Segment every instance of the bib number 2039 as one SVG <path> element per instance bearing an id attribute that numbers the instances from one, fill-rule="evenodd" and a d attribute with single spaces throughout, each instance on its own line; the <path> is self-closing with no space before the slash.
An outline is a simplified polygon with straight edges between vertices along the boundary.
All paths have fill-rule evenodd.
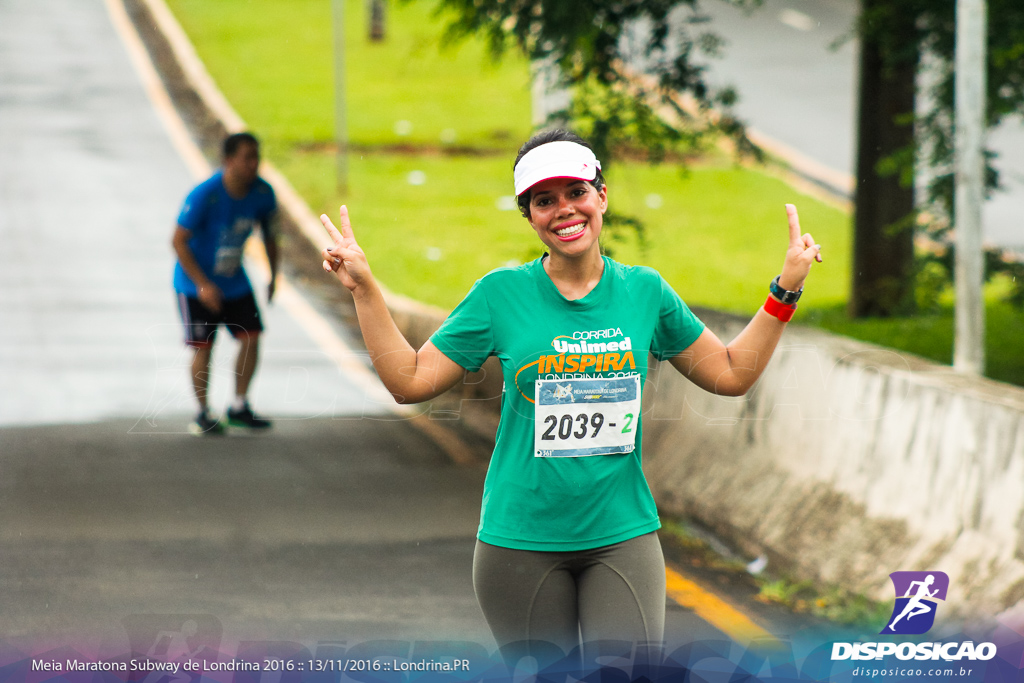
<path id="1" fill-rule="evenodd" d="M 572 457 L 626 453 L 634 451 L 636 421 L 640 408 L 640 388 L 638 376 L 611 379 L 595 378 L 558 380 L 537 380 L 536 404 L 535 457 Z"/>
<path id="2" fill-rule="evenodd" d="M 570 414 L 545 416 L 544 422 L 547 426 L 542 435 L 542 440 L 566 440 L 572 437 L 582 439 L 587 437 L 596 438 L 605 423 L 605 416 L 600 411 L 592 414 L 582 413 L 574 416 Z M 625 422 L 620 429 L 621 433 L 631 433 L 634 415 L 628 412 L 624 417 Z M 616 429 L 619 425 L 612 425 L 610 429 Z"/>

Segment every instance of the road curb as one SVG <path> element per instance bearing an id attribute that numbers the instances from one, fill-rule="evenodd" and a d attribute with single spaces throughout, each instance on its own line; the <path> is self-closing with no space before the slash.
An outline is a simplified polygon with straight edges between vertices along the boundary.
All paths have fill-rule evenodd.
<path id="1" fill-rule="evenodd" d="M 767 153 L 770 163 L 782 170 L 785 182 L 798 189 L 812 195 L 818 199 L 838 206 L 845 211 L 852 212 L 857 180 L 851 174 L 840 172 L 825 165 L 753 128 L 747 128 L 747 137 L 756 145 Z"/>
<path id="2" fill-rule="evenodd" d="M 248 127 L 245 122 L 233 108 L 213 80 L 188 37 L 163 0 L 140 0 L 150 12 L 157 28 L 168 42 L 175 58 L 189 84 L 211 114 L 218 119 L 228 133 L 247 131 Z M 319 218 L 281 172 L 269 162 L 263 161 L 261 165 L 261 174 L 273 187 L 281 205 L 292 217 L 303 234 L 318 253 L 327 244 L 327 237 Z M 404 313 L 437 318 L 439 324 L 447 315 L 446 311 L 394 293 L 381 285 L 388 307 Z"/>
<path id="3" fill-rule="evenodd" d="M 279 274 L 278 295 L 317 345 L 332 357 L 340 369 L 362 386 L 377 406 L 389 403 L 389 408 L 437 445 L 458 465 L 485 461 L 486 457 L 452 430 L 431 420 L 428 415 L 419 415 L 411 407 L 395 404 L 372 371 L 356 359 L 358 354 L 337 335 L 328 323 L 283 276 Z M 105 0 L 108 10 L 150 99 L 178 151 L 195 177 L 200 178 L 209 174 L 211 166 L 188 130 L 153 62 L 148 48 L 125 5 L 125 0 Z M 227 133 L 247 130 L 245 122 L 234 110 L 212 80 L 180 25 L 162 0 L 138 0 L 153 20 L 153 27 L 169 45 L 172 56 L 190 88 L 206 111 Z M 261 175 L 273 186 L 281 207 L 317 253 L 328 240 L 318 218 L 284 176 L 269 161 L 261 163 Z M 446 312 L 385 290 L 385 300 L 404 333 L 411 328 L 421 336 L 429 335 L 446 317 Z M 246 255 L 269 277 L 269 267 L 259 249 L 247 249 Z"/>

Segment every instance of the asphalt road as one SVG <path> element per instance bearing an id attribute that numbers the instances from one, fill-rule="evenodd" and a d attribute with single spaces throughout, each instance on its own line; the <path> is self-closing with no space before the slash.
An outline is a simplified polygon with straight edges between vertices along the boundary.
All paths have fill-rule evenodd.
<path id="1" fill-rule="evenodd" d="M 841 37 L 849 35 L 860 4 L 857 0 L 766 0 L 760 8 L 748 14 L 719 0 L 707 0 L 700 5 L 712 18 L 711 28 L 728 41 L 721 59 L 709 60 L 711 82 L 735 86 L 741 98 L 736 111 L 750 126 L 832 169 L 853 175 L 855 168 L 856 101 L 858 48 L 855 40 L 845 40 L 837 50 L 830 47 Z M 993 243 L 1024 252 L 1024 224 L 1019 217 L 1024 213 L 1024 121 L 1014 117 L 989 134 L 988 144 L 998 155 L 996 162 L 1006 189 L 995 193 L 984 206 L 984 237 Z"/>
<path id="2" fill-rule="evenodd" d="M 364 380 L 345 375 L 283 306 L 265 306 L 267 333 L 253 402 L 277 421 L 271 435 L 198 440 L 185 431 L 194 406 L 172 289 L 170 236 L 176 212 L 193 181 L 153 112 L 101 0 L 6 0 L 0 3 L 0 388 L 0 586 L 0 637 L 47 641 L 52 638 L 124 637 L 126 624 L 141 615 L 207 615 L 235 638 L 369 638 L 431 633 L 436 637 L 489 638 L 468 579 L 483 471 L 454 467 L 439 448 L 381 404 Z M 222 335 L 214 362 L 212 407 L 222 410 L 231 394 L 234 342 Z M 339 339 L 349 333 L 334 322 Z"/>
<path id="3" fill-rule="evenodd" d="M 0 0 L 0 365 L 0 660 L 15 653 L 82 646 L 100 652 L 136 651 L 169 657 L 170 647 L 223 649 L 254 640 L 288 641 L 311 648 L 381 639 L 462 639 L 494 647 L 470 587 L 471 558 L 483 477 L 482 468 L 455 466 L 439 447 L 381 403 L 366 380 L 344 373 L 287 307 L 266 305 L 263 360 L 252 398 L 276 423 L 271 434 L 196 440 L 185 431 L 194 406 L 171 286 L 171 229 L 182 198 L 194 182 L 153 112 L 113 28 L 102 0 Z M 669 609 L 669 638 L 684 642 L 725 636 L 685 608 Z M 230 395 L 233 342 L 223 337 L 214 358 L 213 407 L 222 408 Z M 342 342 L 352 333 L 338 321 L 328 323 Z"/>
<path id="4" fill-rule="evenodd" d="M 486 628 L 470 587 L 471 559 L 483 472 L 451 464 L 445 453 L 403 423 L 387 424 L 371 419 L 318 418 L 279 423 L 269 435 L 203 439 L 171 434 L 133 435 L 130 420 L 111 420 L 86 425 L 5 428 L 0 505 L 0 543 L 5 549 L 0 581 L 4 591 L 3 636 L 77 638 L 87 633 L 106 632 L 114 638 L 127 620 L 143 614 L 210 615 L 234 638 L 308 641 L 424 637 L 486 641 Z"/>

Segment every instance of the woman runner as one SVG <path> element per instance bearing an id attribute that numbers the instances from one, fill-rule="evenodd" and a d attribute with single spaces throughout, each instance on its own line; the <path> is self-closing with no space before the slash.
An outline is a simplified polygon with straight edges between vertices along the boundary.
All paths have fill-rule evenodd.
<path id="1" fill-rule="evenodd" d="M 821 261 L 820 248 L 809 234 L 801 235 L 795 206 L 787 205 L 789 244 L 780 276 L 771 283 L 769 298 L 742 332 L 726 346 L 694 314 L 653 268 L 622 265 L 601 254 L 599 238 L 609 193 L 591 146 L 570 131 L 540 132 L 522 146 L 513 169 L 519 208 L 547 250 L 541 258 L 517 267 L 497 269 L 483 277 L 419 351 L 412 348 L 395 325 L 351 227 L 346 206 L 340 207 L 340 232 L 326 215 L 320 217 L 335 244 L 322 252 L 323 263 L 352 293 L 365 343 L 380 379 L 400 404 L 428 401 L 454 386 L 493 354 L 502 362 L 504 386 L 500 423 L 486 479 L 473 570 L 475 593 L 494 636 L 512 662 L 522 653 L 570 653 L 581 644 L 610 639 L 655 644 L 663 639 L 665 612 L 665 566 L 656 531 L 660 526 L 656 507 L 641 468 L 640 398 L 650 351 L 704 390 L 733 397 L 744 394 L 760 376 L 794 310 L 813 261 Z"/>

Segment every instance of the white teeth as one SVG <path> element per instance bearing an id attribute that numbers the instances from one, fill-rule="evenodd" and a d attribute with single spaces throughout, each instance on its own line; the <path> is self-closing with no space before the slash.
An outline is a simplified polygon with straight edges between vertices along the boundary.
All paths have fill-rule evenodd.
<path id="1" fill-rule="evenodd" d="M 583 231 L 587 223 L 580 223 L 560 230 L 556 230 L 555 234 L 560 237 L 565 237 L 573 235 Z"/>

